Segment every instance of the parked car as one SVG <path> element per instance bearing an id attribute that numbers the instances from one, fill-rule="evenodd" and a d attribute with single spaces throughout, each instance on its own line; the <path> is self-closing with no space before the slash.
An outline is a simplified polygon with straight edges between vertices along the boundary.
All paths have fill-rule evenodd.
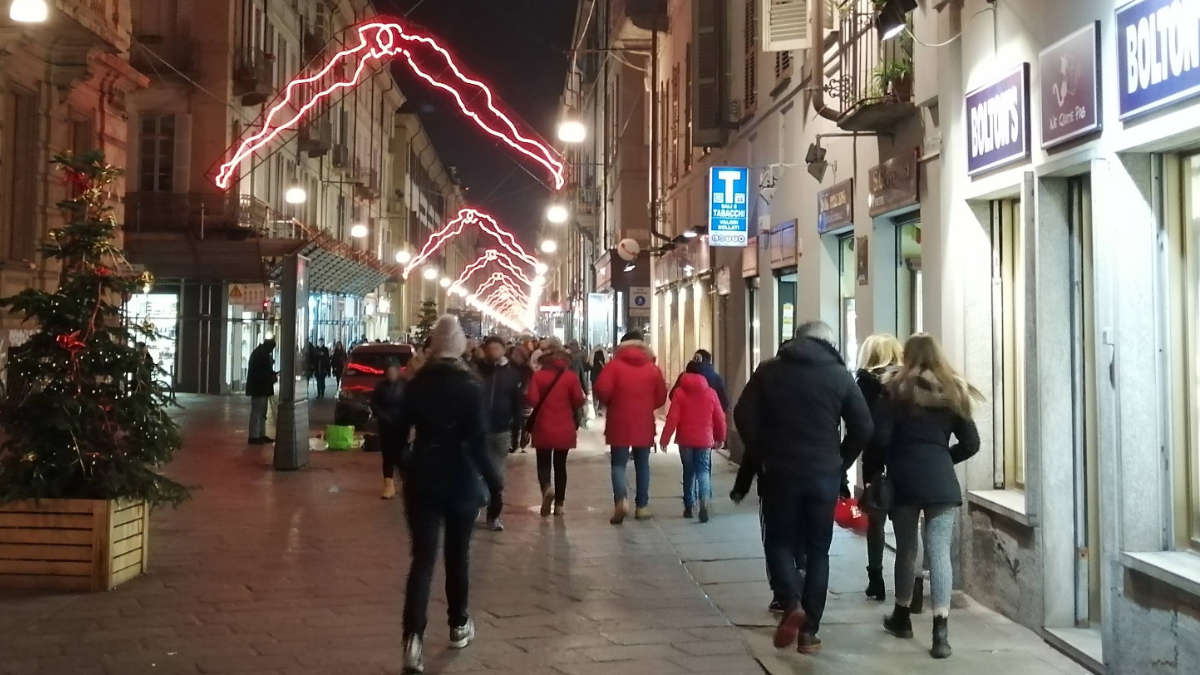
<path id="1" fill-rule="evenodd" d="M 370 403 L 372 394 L 378 382 L 382 380 L 388 363 L 395 358 L 406 368 L 414 353 L 412 346 L 403 344 L 368 343 L 358 346 L 350 352 L 348 362 L 343 372 L 335 410 L 335 424 L 353 426 L 360 431 L 374 431 Z"/>

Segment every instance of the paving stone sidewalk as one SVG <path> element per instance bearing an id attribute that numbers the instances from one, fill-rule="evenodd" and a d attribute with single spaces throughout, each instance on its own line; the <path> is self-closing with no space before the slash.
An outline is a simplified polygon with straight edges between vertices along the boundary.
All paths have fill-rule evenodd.
<path id="1" fill-rule="evenodd" d="M 928 637 L 924 622 L 915 641 L 892 640 L 877 627 L 883 608 L 862 598 L 862 539 L 840 532 L 835 543 L 831 594 L 821 656 L 807 657 L 773 650 L 755 503 L 735 508 L 719 495 L 716 519 L 705 526 L 679 518 L 679 463 L 675 453 L 653 456 L 655 520 L 614 527 L 606 523 L 611 503 L 607 457 L 594 430 L 569 460 L 568 513 L 562 518 L 540 519 L 533 454 L 511 456 L 505 533 L 478 532 L 473 545 L 472 611 L 479 625 L 478 642 L 460 653 L 447 650 L 440 573 L 430 611 L 428 672 L 485 675 L 627 675 L 807 673 L 1008 672 L 1047 674 L 1083 672 L 1028 631 L 974 605 L 954 614 L 951 624 L 955 658 L 937 665 L 927 657 Z M 402 589 L 408 564 L 407 535 L 399 502 L 379 501 L 378 456 L 359 453 L 318 453 L 305 471 L 278 474 L 269 468 L 269 448 L 245 446 L 247 403 L 243 397 L 181 397 L 186 446 L 169 471 L 198 489 L 189 504 L 153 515 L 150 574 L 107 594 L 65 595 L 0 592 L 0 673 L 137 675 L 143 673 L 337 673 L 344 675 L 399 673 Z M 727 494 L 734 466 L 715 460 L 714 491 Z"/>

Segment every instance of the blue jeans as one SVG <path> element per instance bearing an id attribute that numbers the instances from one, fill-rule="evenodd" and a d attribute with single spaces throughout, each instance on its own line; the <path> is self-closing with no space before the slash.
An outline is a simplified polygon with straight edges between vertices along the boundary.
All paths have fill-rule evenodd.
<path id="1" fill-rule="evenodd" d="M 697 496 L 702 504 L 707 504 L 711 498 L 711 449 L 706 448 L 679 446 L 679 452 L 683 473 L 683 501 L 686 508 L 690 509 L 695 503 Z"/>
<path id="2" fill-rule="evenodd" d="M 764 526 L 765 552 L 775 586 L 775 593 L 789 611 L 795 607 L 798 599 L 808 617 L 805 630 L 813 635 L 818 632 L 826 601 L 829 572 L 829 548 L 832 540 L 834 511 L 841 480 L 840 476 L 833 474 L 828 476 L 810 475 L 801 479 L 767 487 L 762 491 Z M 805 553 L 805 571 L 802 582 L 796 567 L 798 552 Z"/>
<path id="3" fill-rule="evenodd" d="M 637 508 L 643 508 L 648 505 L 650 476 L 649 457 L 650 447 L 625 447 L 613 446 L 611 450 L 611 478 L 615 502 L 627 499 L 627 465 L 632 451 L 634 461 L 636 478 L 636 493 L 635 504 Z"/>

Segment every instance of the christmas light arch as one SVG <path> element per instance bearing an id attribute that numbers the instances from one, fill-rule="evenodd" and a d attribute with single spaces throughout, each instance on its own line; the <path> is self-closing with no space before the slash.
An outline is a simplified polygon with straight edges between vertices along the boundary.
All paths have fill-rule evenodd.
<path id="1" fill-rule="evenodd" d="M 462 233 L 467 225 L 478 225 L 480 230 L 494 239 L 506 252 L 537 270 L 540 262 L 526 251 L 517 241 L 515 235 L 501 227 L 492 216 L 473 208 L 466 208 L 459 211 L 456 217 L 450 221 L 440 230 L 432 234 L 422 248 L 421 252 L 406 264 L 403 271 L 404 278 L 408 278 L 409 274 L 435 253 L 450 239 Z"/>
<path id="2" fill-rule="evenodd" d="M 527 286 L 531 286 L 535 283 L 527 274 L 516 265 L 511 257 L 504 253 L 495 249 L 488 249 L 478 258 L 464 269 L 453 285 L 460 286 L 469 281 L 474 274 L 491 263 L 496 263 L 514 278 Z"/>
<path id="3" fill-rule="evenodd" d="M 296 77 L 287 86 L 277 102 L 263 114 L 256 131 L 245 137 L 217 168 L 214 183 L 223 190 L 230 187 L 241 163 L 269 144 L 285 132 L 296 130 L 307 115 L 336 92 L 359 85 L 367 69 L 375 62 L 398 59 L 421 79 L 452 97 L 462 113 L 473 121 L 480 129 L 546 169 L 551 175 L 555 189 L 561 189 L 565 182 L 565 165 L 561 155 L 535 133 L 520 131 L 510 116 L 497 107 L 493 93 L 486 84 L 466 75 L 447 50 L 430 37 L 409 32 L 403 25 L 393 20 L 376 20 L 357 27 L 358 43 L 336 53 L 312 75 Z M 429 58 L 441 67 L 437 77 L 418 64 L 418 58 Z"/>

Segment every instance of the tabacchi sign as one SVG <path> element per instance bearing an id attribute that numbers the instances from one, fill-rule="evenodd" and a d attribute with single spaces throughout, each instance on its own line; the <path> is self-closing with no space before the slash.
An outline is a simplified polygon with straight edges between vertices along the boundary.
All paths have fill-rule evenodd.
<path id="1" fill-rule="evenodd" d="M 1029 157 L 1030 148 L 1029 131 L 1029 65 L 1023 62 L 1020 67 L 998 80 L 967 93 L 965 99 L 968 140 L 968 174 L 972 175 Z"/>
<path id="2" fill-rule="evenodd" d="M 1116 27 L 1118 47 L 1118 68 L 1120 81 L 1119 102 L 1119 118 L 1126 119 L 1200 93 L 1200 3 L 1195 0 L 1138 0 L 1123 6 L 1116 11 Z"/>
<path id="3" fill-rule="evenodd" d="M 748 239 L 749 188 L 749 169 L 745 167 L 711 167 L 709 175 L 709 242 L 711 246 L 745 247 Z"/>

